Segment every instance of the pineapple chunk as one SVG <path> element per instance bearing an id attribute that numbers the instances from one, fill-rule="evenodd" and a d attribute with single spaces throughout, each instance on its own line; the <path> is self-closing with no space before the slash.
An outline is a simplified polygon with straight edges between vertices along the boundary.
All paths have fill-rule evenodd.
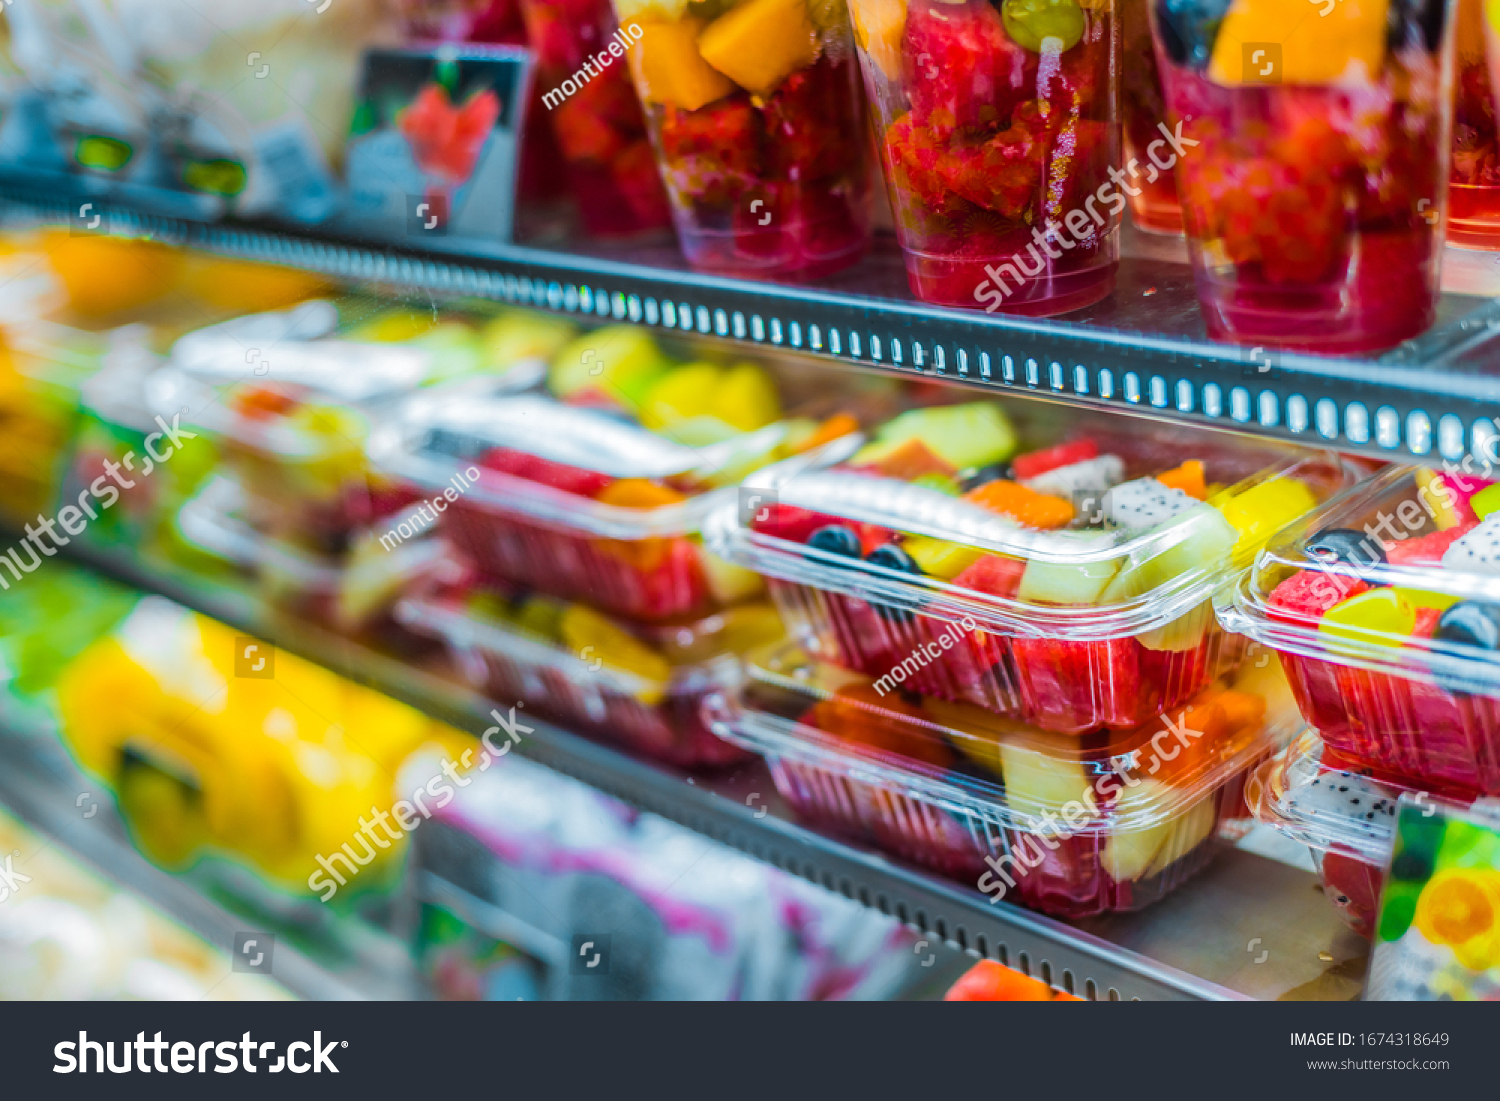
<path id="1" fill-rule="evenodd" d="M 1050 752 L 1003 741 L 999 747 L 1008 805 L 1014 810 L 1024 814 L 1039 815 L 1050 811 L 1058 815 L 1070 803 L 1077 802 L 1092 814 L 1096 806 L 1095 796 L 1084 765 L 1059 750 Z"/>
<path id="2" fill-rule="evenodd" d="M 1386 43 L 1388 0 L 1341 0 L 1325 17 L 1307 18 L 1307 0 L 1234 0 L 1220 26 L 1208 72 L 1211 81 L 1229 86 L 1263 83 L 1298 85 L 1324 85 L 1350 79 L 1372 82 L 1382 71 Z M 1261 43 L 1281 46 L 1280 72 L 1265 70 L 1274 60 L 1270 54 L 1257 60 L 1245 47 Z"/>
<path id="3" fill-rule="evenodd" d="M 639 91 L 647 103 L 669 105 L 686 110 L 697 110 L 735 91 L 735 84 L 707 62 L 700 52 L 701 21 L 689 18 L 675 23 L 648 23 L 640 25 L 641 35 L 636 48 L 629 55 Z"/>
<path id="4" fill-rule="evenodd" d="M 902 77 L 902 51 L 907 13 L 905 0 L 851 0 L 850 9 L 853 20 L 856 42 L 887 78 L 894 81 Z"/>
<path id="5" fill-rule="evenodd" d="M 704 32 L 698 44 L 704 60 L 753 95 L 767 97 L 790 75 L 815 61 L 818 54 L 817 32 L 809 15 L 806 0 L 751 0 L 715 20 Z"/>

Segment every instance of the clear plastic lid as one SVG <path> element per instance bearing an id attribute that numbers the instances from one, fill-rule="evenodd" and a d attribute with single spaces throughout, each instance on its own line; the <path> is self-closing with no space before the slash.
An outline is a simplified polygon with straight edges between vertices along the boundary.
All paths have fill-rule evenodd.
<path id="1" fill-rule="evenodd" d="M 1395 467 L 1338 496 L 1285 530 L 1218 599 L 1219 616 L 1225 625 L 1282 652 L 1412 679 L 1430 679 L 1450 691 L 1500 697 L 1500 484 L 1462 471 L 1404 465 Z"/>
<path id="2" fill-rule="evenodd" d="M 521 516 L 561 530 L 623 540 L 696 534 L 712 508 L 734 501 L 733 483 L 747 471 L 809 447 L 821 447 L 819 434 L 854 419 L 785 417 L 759 427 L 701 443 L 684 442 L 680 433 L 649 429 L 620 410 L 566 403 L 542 392 L 477 397 L 443 387 L 411 397 L 371 432 L 367 452 L 376 469 L 426 490 L 441 491 L 456 476 L 477 463 L 481 477 L 463 497 L 494 512 Z"/>
<path id="3" fill-rule="evenodd" d="M 611 689 L 650 705 L 666 697 L 734 685 L 739 671 L 738 655 L 781 638 L 785 634 L 775 610 L 765 603 L 748 603 L 692 622 L 649 626 L 608 617 L 591 608 L 516 589 L 490 586 L 482 589 L 418 592 L 400 600 L 395 617 L 409 629 L 442 639 L 455 653 L 478 651 L 506 658 L 524 667 L 555 669 L 576 683 Z"/>
<path id="4" fill-rule="evenodd" d="M 704 708 L 718 736 L 761 754 L 824 769 L 962 813 L 1022 829 L 1093 835 L 1152 828 L 1189 809 L 1289 737 L 1300 724 L 1294 711 L 1280 706 L 1268 716 L 1266 698 L 1280 698 L 1279 691 L 1257 679 L 1272 675 L 1260 668 L 1240 682 L 1214 683 L 1188 704 L 1153 722 L 1131 730 L 1104 730 L 1081 736 L 1049 733 L 1009 721 L 972 706 L 877 689 L 868 678 L 810 660 L 796 645 L 783 645 L 748 659 L 744 689 L 737 695 L 714 695 Z"/>
<path id="5" fill-rule="evenodd" d="M 1135 427 L 1078 416 L 1064 425 L 988 401 L 911 409 L 866 437 L 856 435 L 822 451 L 820 461 L 775 464 L 746 478 L 738 504 L 714 513 L 704 533 L 717 554 L 765 574 L 953 621 L 971 618 L 983 629 L 1005 634 L 1097 639 L 1138 634 L 1167 624 L 1199 605 L 1273 533 L 1353 481 L 1353 474 L 1333 453 L 1244 444 L 1219 434 L 1183 432 L 1166 442 Z"/>
<path id="6" fill-rule="evenodd" d="M 1307 729 L 1283 751 L 1257 769 L 1247 781 L 1246 798 L 1255 816 L 1292 838 L 1320 851 L 1349 852 L 1382 867 L 1390 855 L 1399 803 L 1402 798 L 1435 807 L 1484 810 L 1491 814 L 1500 813 L 1500 799 L 1479 799 L 1450 792 L 1436 793 L 1413 786 L 1410 782 L 1343 757 L 1323 743 L 1315 730 Z"/>

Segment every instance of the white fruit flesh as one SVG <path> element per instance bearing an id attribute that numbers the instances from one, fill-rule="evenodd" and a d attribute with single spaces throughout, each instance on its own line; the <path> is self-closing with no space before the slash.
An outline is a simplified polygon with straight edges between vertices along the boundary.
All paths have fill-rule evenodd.
<path id="1" fill-rule="evenodd" d="M 1102 492 L 1118 485 L 1124 474 L 1124 463 L 1118 456 L 1110 454 L 1055 468 L 1022 483 L 1037 492 L 1067 497 L 1076 492 Z"/>
<path id="2" fill-rule="evenodd" d="M 1158 526 L 1199 503 L 1182 490 L 1167 486 L 1153 478 L 1142 478 L 1113 487 L 1103 496 L 1102 507 L 1106 519 L 1115 525 L 1134 531 L 1143 531 Z"/>
<path id="3" fill-rule="evenodd" d="M 1489 517 L 1473 529 L 1453 542 L 1442 558 L 1442 567 L 1472 573 L 1500 573 L 1500 513 Z"/>

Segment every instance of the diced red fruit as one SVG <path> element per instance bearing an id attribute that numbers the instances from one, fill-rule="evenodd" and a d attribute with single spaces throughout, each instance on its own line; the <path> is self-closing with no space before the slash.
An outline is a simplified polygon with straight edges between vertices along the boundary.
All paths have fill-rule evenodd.
<path id="1" fill-rule="evenodd" d="M 1477 526 L 1478 520 L 1469 520 L 1449 529 L 1432 532 L 1424 536 L 1409 538 L 1385 544 L 1387 561 L 1393 565 L 1421 564 L 1426 565 L 1438 564 L 1452 543 Z"/>
<path id="2" fill-rule="evenodd" d="M 944 1001 L 1051 1001 L 1056 998 L 1072 1000 L 1069 996 L 1056 994 L 1048 984 L 1025 975 L 991 960 L 981 960 L 962 976 L 944 995 Z"/>
<path id="3" fill-rule="evenodd" d="M 893 541 L 894 533 L 889 529 L 874 524 L 859 522 L 852 525 L 860 540 L 863 554 L 868 556 L 870 552 Z"/>
<path id="4" fill-rule="evenodd" d="M 975 205 L 1014 220 L 1020 220 L 1032 206 L 1041 180 L 1041 158 L 1036 140 L 1018 125 L 1013 127 L 981 143 L 962 143 L 955 138 L 937 161 L 937 174 L 943 185 L 950 191 Z"/>
<path id="5" fill-rule="evenodd" d="M 836 517 L 793 506 L 774 504 L 761 509 L 751 518 L 750 527 L 756 532 L 798 543 L 805 543 L 812 533 L 822 527 L 840 522 Z"/>
<path id="6" fill-rule="evenodd" d="M 1273 609 L 1273 617 L 1295 621 L 1300 618 L 1320 618 L 1332 607 L 1351 597 L 1367 591 L 1370 587 L 1366 582 L 1350 576 L 1313 570 L 1304 570 L 1281 582 L 1270 594 L 1268 602 Z"/>
<path id="7" fill-rule="evenodd" d="M 714 204 L 734 201 L 745 186 L 757 184 L 761 169 L 762 126 L 760 117 L 745 95 L 732 95 L 694 112 L 668 105 L 665 109 L 659 134 L 669 177 L 679 191 L 697 201 Z"/>
<path id="8" fill-rule="evenodd" d="M 854 64 L 852 59 L 836 66 L 826 56 L 813 65 L 792 74 L 765 103 L 761 113 L 768 145 L 770 168 L 779 178 L 805 184 L 816 179 L 848 173 L 851 158 L 859 158 L 862 147 L 848 140 L 860 132 L 863 122 L 855 111 L 851 89 L 858 81 L 845 66 Z"/>
<path id="9" fill-rule="evenodd" d="M 953 580 L 953 585 L 998 597 L 1009 598 L 1014 596 L 1019 587 L 1026 564 L 1024 560 L 986 553 L 960 573 Z"/>
<path id="10" fill-rule="evenodd" d="M 1085 438 L 1056 445 L 1052 447 L 1019 455 L 1012 461 L 1012 469 L 1017 480 L 1026 481 L 1052 470 L 1096 458 L 1099 453 L 1097 445 L 1093 440 Z"/>
<path id="11" fill-rule="evenodd" d="M 1382 870 L 1358 858 L 1335 852 L 1326 852 L 1322 861 L 1322 874 L 1326 894 L 1332 899 L 1355 931 L 1369 937 L 1373 930 L 1383 878 Z"/>
<path id="12" fill-rule="evenodd" d="M 1437 627 L 1443 613 L 1441 609 L 1424 606 L 1416 607 L 1413 636 L 1417 638 L 1431 638 Z"/>
<path id="13" fill-rule="evenodd" d="M 591 498 L 596 496 L 615 480 L 611 476 L 551 461 L 519 450 L 500 447 L 488 450 L 480 460 L 480 465 L 486 468 L 550 486 L 568 493 Z"/>
<path id="14" fill-rule="evenodd" d="M 1035 95 L 1040 56 L 1013 43 L 1005 33 L 998 8 L 988 3 L 972 3 L 960 6 L 929 0 L 914 0 L 908 11 L 903 52 L 908 94 L 916 123 L 943 137 L 958 127 L 971 130 L 998 129 L 1010 117 L 1018 103 Z"/>
<path id="15" fill-rule="evenodd" d="M 618 193 L 628 206 L 638 223 L 644 226 L 664 226 L 670 223 L 670 206 L 649 140 L 643 136 L 620 151 L 614 158 L 610 166 L 610 173 Z"/>
<path id="16" fill-rule="evenodd" d="M 565 156 L 571 161 L 589 163 L 607 163 L 624 147 L 625 139 L 618 131 L 580 99 L 565 100 L 556 110 L 552 121 Z"/>

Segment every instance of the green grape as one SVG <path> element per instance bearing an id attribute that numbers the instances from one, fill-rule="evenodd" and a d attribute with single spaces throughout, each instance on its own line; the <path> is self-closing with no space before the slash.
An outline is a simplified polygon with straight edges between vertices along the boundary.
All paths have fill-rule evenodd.
<path id="1" fill-rule="evenodd" d="M 1080 41 L 1085 29 L 1085 20 L 1082 8 L 1075 0 L 1004 0 L 1002 15 L 1004 29 L 1014 43 L 1034 52 L 1041 52 L 1045 39 L 1052 38 L 1061 41 L 1059 53 L 1070 49 Z"/>

